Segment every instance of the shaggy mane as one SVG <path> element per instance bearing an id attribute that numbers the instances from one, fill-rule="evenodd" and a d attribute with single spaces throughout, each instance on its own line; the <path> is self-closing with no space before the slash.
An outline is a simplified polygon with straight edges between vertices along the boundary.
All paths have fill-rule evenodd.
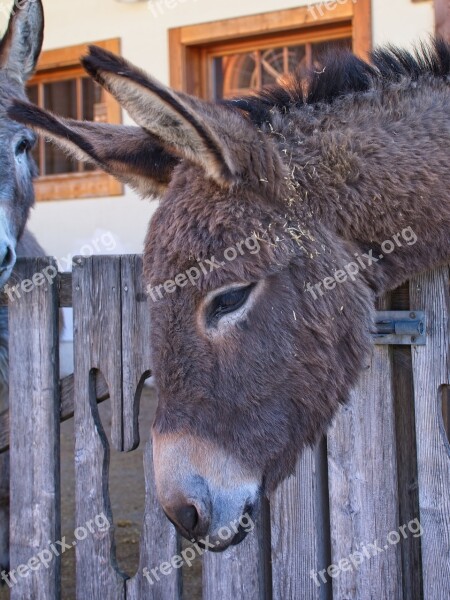
<path id="1" fill-rule="evenodd" d="M 446 77 L 450 76 L 450 44 L 441 39 L 435 39 L 429 44 L 423 44 L 413 52 L 390 46 L 378 49 L 371 53 L 371 64 L 360 59 L 348 50 L 333 51 L 323 56 L 323 69 L 319 72 L 312 70 L 306 78 L 297 73 L 285 76 L 279 84 L 266 87 L 262 90 L 246 97 L 224 101 L 228 106 L 232 106 L 246 112 L 252 120 L 259 124 L 270 120 L 270 112 L 274 109 L 285 113 L 291 109 L 305 104 L 330 103 L 344 95 L 367 91 L 376 85 L 393 83 L 405 78 L 415 81 L 423 76 Z"/>

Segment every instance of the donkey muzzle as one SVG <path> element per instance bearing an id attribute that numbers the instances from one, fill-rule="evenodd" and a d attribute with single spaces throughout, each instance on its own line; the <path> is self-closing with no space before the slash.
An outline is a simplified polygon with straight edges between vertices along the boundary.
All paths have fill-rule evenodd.
<path id="1" fill-rule="evenodd" d="M 254 529 L 254 517 L 259 507 L 259 500 L 261 495 L 259 479 L 238 461 L 223 450 L 210 442 L 188 435 L 160 434 L 153 432 L 154 463 L 157 495 L 166 515 L 184 538 L 197 542 L 200 547 L 210 551 L 221 551 L 232 545 L 239 543 Z"/>

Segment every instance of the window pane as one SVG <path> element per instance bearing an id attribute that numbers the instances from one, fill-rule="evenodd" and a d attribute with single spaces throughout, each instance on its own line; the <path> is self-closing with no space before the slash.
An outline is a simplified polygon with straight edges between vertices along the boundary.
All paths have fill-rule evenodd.
<path id="1" fill-rule="evenodd" d="M 320 56 L 325 52 L 337 47 L 343 47 L 351 49 L 352 45 L 351 38 L 310 44 L 295 44 L 287 46 L 279 46 L 267 49 L 256 49 L 249 52 L 215 57 L 212 62 L 212 84 L 213 98 L 218 99 L 235 96 L 240 96 L 266 85 L 272 85 L 278 82 L 283 75 L 299 69 L 301 74 L 305 76 L 309 68 L 320 65 Z"/>
<path id="2" fill-rule="evenodd" d="M 77 118 L 77 102 L 76 79 L 70 79 L 63 81 L 58 81 L 44 84 L 44 107 L 62 116 L 73 118 Z"/>
<path id="3" fill-rule="evenodd" d="M 82 118 L 85 120 L 94 121 L 96 116 L 96 106 L 98 107 L 102 102 L 102 88 L 90 78 L 82 78 Z M 87 163 L 83 163 L 83 171 L 93 171 L 97 168 L 95 165 Z"/>
<path id="4" fill-rule="evenodd" d="M 82 118 L 86 120 L 95 121 L 95 105 L 102 104 L 102 88 L 90 78 L 82 78 L 82 96 L 83 100 L 82 113 Z"/>
<path id="5" fill-rule="evenodd" d="M 214 97 L 218 99 L 235 95 L 240 95 L 258 87 L 257 80 L 258 75 L 257 52 L 235 54 L 234 55 L 214 58 L 214 64 L 213 68 L 215 73 L 216 87 L 214 91 Z"/>
<path id="6" fill-rule="evenodd" d="M 34 85 L 32 86 L 27 87 L 27 95 L 31 103 L 36 104 L 38 103 L 38 85 Z"/>
<path id="7" fill-rule="evenodd" d="M 77 83 L 75 78 L 69 80 L 53 82 L 44 84 L 44 106 L 45 108 L 62 116 L 76 119 L 78 117 L 77 104 Z M 44 175 L 60 174 L 78 172 L 78 167 L 77 163 L 66 156 L 61 150 L 50 144 L 45 144 L 45 158 Z"/>

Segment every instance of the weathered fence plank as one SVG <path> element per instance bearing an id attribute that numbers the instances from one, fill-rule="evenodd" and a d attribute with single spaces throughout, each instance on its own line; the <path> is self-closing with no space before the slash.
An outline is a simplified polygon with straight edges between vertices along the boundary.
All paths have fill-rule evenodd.
<path id="1" fill-rule="evenodd" d="M 74 416 L 74 382 L 73 373 L 60 380 L 60 398 L 61 402 L 60 411 L 60 423 L 70 419 Z M 9 417 L 9 411 L 7 410 L 0 415 L 0 455 L 9 449 L 9 432 L 10 428 Z M 109 393 L 105 380 L 101 373 L 97 373 L 95 378 L 96 394 L 97 403 L 101 403 L 110 398 Z"/>
<path id="2" fill-rule="evenodd" d="M 121 257 L 122 309 L 122 356 L 123 372 L 122 376 L 123 386 L 123 421 L 124 425 L 123 438 L 123 451 L 129 451 L 137 447 L 139 443 L 138 420 L 140 396 L 145 379 L 151 375 L 150 367 L 151 363 L 150 354 L 150 323 L 148 302 L 144 290 L 142 275 L 142 257 L 129 255 Z"/>
<path id="3" fill-rule="evenodd" d="M 323 542 L 322 536 L 329 537 L 329 532 L 323 532 L 320 525 L 321 517 L 318 513 L 321 509 L 318 489 L 318 449 L 314 450 L 308 448 L 298 461 L 295 474 L 282 484 L 272 496 L 270 505 L 271 523 L 272 600 L 296 600 L 300 598 L 315 600 L 321 600 L 321 586 L 315 582 L 315 577 L 321 566 L 319 544 Z"/>
<path id="4" fill-rule="evenodd" d="M 112 406 L 113 420 L 111 434 L 115 436 L 117 443 L 121 446 L 121 396 L 121 346 L 120 259 L 94 257 L 79 262 L 74 266 L 73 277 L 74 342 L 75 371 L 74 376 L 76 499 L 76 515 L 77 527 L 86 527 L 86 523 L 103 513 L 109 520 L 111 527 L 108 531 L 91 533 L 76 545 L 77 567 L 77 600 L 84 600 L 121 600 L 125 598 L 125 577 L 118 572 L 114 554 L 114 532 L 108 487 L 109 465 L 109 445 L 99 415 L 96 401 L 94 371 L 101 370 L 108 384 L 111 397 L 116 399 Z"/>
<path id="5" fill-rule="evenodd" d="M 450 448 L 443 425 L 441 397 L 441 386 L 450 383 L 449 286 L 449 268 L 445 267 L 416 278 L 411 283 L 411 310 L 427 310 L 428 334 L 427 345 L 423 347 L 414 347 L 412 352 L 415 399 L 419 488 L 420 518 L 423 534 L 421 538 L 424 594 L 425 600 L 450 598 Z"/>
<path id="6" fill-rule="evenodd" d="M 122 337 L 124 450 L 129 451 L 135 448 L 139 443 L 138 418 L 140 397 L 144 381 L 150 374 L 150 322 L 147 298 L 144 293 L 142 274 L 142 258 L 137 256 L 121 256 L 122 309 Z M 165 572 L 169 567 L 163 566 L 179 554 L 180 544 L 175 529 L 165 516 L 157 500 L 155 487 L 151 441 L 146 446 L 144 456 L 144 468 L 146 487 L 146 501 L 140 547 L 140 565 L 137 575 L 127 582 L 127 600 L 140 600 L 144 598 L 151 600 L 179 600 L 181 596 L 181 569 L 172 567 L 167 575 L 161 573 L 160 566 Z"/>
<path id="7" fill-rule="evenodd" d="M 264 530 L 265 515 L 261 512 L 254 520 L 255 526 L 254 530 L 248 534 L 246 539 L 239 545 L 228 549 L 225 553 L 219 553 L 206 552 L 203 557 L 203 600 L 215 600 L 219 598 L 225 600 L 232 600 L 243 597 L 247 600 L 265 600 L 271 596 L 267 592 L 267 578 L 264 542 L 268 535 Z"/>
<path id="8" fill-rule="evenodd" d="M 10 453 L 12 478 L 10 487 L 11 501 L 10 557 L 17 581 L 11 589 L 11 600 L 57 600 L 60 596 L 60 560 L 52 551 L 50 545 L 60 540 L 59 425 L 59 390 L 57 289 L 51 285 L 31 285 L 29 291 L 9 304 L 10 331 L 9 349 L 10 355 Z M 55 265 L 53 260 L 40 258 L 17 263 L 16 274 L 21 281 L 33 279 L 33 275 Z M 46 568 L 39 558 L 44 550 L 47 563 Z"/>
<path id="9" fill-rule="evenodd" d="M 144 468 L 146 487 L 146 500 L 143 526 L 141 534 L 140 563 L 137 575 L 127 582 L 127 600 L 180 600 L 182 587 L 180 561 L 173 560 L 180 552 L 180 542 L 175 530 L 164 514 L 157 500 L 156 495 L 153 469 L 152 448 L 150 441 L 146 446 L 144 457 Z M 167 564 L 179 566 L 170 568 Z"/>
<path id="10" fill-rule="evenodd" d="M 389 347 L 374 347 L 368 368 L 363 372 L 358 385 L 352 392 L 350 402 L 340 412 L 328 437 L 331 538 L 332 562 L 340 567 L 324 575 L 328 579 L 333 575 L 333 600 L 359 599 L 400 600 L 402 596 L 402 581 L 400 547 L 386 542 L 389 532 L 398 530 L 398 496 L 392 369 Z M 379 545 L 381 552 L 377 550 L 369 544 Z"/>

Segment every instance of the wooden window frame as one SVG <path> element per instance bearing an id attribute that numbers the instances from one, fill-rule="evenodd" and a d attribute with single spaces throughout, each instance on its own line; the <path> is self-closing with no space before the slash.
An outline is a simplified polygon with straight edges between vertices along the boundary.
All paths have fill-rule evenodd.
<path id="1" fill-rule="evenodd" d="M 348 0 L 344 3 L 332 0 L 315 5 L 277 11 L 183 27 L 169 29 L 170 83 L 173 88 L 205 98 L 210 96 L 208 68 L 209 58 L 220 49 L 226 52 L 231 47 L 236 53 L 269 38 L 271 43 L 279 43 L 285 44 L 301 34 L 304 39 L 317 41 L 342 37 L 344 31 L 352 38 L 353 52 L 363 58 L 367 58 L 372 46 L 371 0 Z"/>
<path id="2" fill-rule="evenodd" d="M 35 195 L 37 201 L 67 200 L 106 197 L 124 195 L 124 185 L 104 172 L 95 170 L 54 175 L 42 175 L 35 182 Z M 31 86 L 44 82 L 60 80 L 64 77 L 78 77 L 85 72 L 80 63 L 80 57 L 87 54 L 89 44 L 82 44 L 63 48 L 43 51 L 40 57 L 35 74 L 27 84 Z M 122 119 L 121 108 L 111 95 L 105 92 L 105 104 L 107 108 L 107 122 L 120 124 Z M 120 39 L 116 38 L 103 41 L 91 42 L 95 45 L 120 55 L 121 47 Z"/>

